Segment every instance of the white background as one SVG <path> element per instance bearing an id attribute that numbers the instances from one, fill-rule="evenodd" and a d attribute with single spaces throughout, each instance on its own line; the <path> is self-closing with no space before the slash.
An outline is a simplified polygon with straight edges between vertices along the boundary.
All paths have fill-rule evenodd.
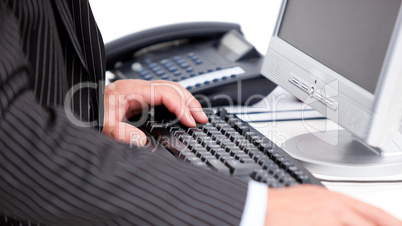
<path id="1" fill-rule="evenodd" d="M 200 1 L 170 0 L 110 0 L 106 1 L 96 0 L 90 0 L 91 7 L 105 42 L 106 43 L 123 36 L 138 31 L 159 26 L 177 23 L 203 21 L 209 21 L 230 22 L 240 24 L 247 40 L 256 46 L 257 50 L 264 54 L 268 47 L 269 39 L 272 34 L 279 9 L 282 0 L 204 0 Z"/>

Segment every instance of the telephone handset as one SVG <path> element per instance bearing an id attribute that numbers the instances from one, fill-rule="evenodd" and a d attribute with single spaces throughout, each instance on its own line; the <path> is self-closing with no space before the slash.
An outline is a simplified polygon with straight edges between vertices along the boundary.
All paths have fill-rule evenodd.
<path id="1" fill-rule="evenodd" d="M 122 79 L 169 80 L 177 82 L 186 87 L 204 106 L 213 105 L 211 106 L 234 104 L 250 105 L 260 100 L 262 96 L 266 96 L 276 85 L 264 77 L 260 73 L 263 57 L 251 44 L 244 39 L 239 25 L 231 23 L 201 22 L 170 25 L 151 29 L 132 34 L 106 44 L 107 69 L 114 79 Z"/>

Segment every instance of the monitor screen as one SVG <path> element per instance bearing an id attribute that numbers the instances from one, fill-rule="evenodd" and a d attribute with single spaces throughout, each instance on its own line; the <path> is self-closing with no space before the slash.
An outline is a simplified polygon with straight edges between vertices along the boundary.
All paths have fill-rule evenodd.
<path id="1" fill-rule="evenodd" d="M 278 36 L 301 51 L 368 91 L 374 93 L 384 60 L 395 23 L 401 4 L 401 0 L 288 0 L 280 28 L 279 29 Z M 365 3 L 365 7 L 360 6 Z"/>

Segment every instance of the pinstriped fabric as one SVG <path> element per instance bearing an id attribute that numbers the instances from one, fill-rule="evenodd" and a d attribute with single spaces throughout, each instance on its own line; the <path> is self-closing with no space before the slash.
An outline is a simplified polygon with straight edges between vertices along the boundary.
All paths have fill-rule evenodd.
<path id="1" fill-rule="evenodd" d="M 101 37 L 91 13 L 88 2 L 84 0 L 65 1 L 57 0 L 6 1 L 2 0 L 0 6 L 0 211 L 5 217 L 0 219 L 9 224 L 17 223 L 13 219 L 27 223 L 34 223 L 62 225 L 131 225 L 136 224 L 167 225 L 234 225 L 239 223 L 246 196 L 247 184 L 224 176 L 197 169 L 140 148 L 132 148 L 105 137 L 93 130 L 84 128 L 70 122 L 62 106 L 69 88 L 81 82 L 100 82 L 104 73 L 104 51 Z M 96 119 L 99 100 L 94 89 L 79 89 L 72 98 L 73 111 L 84 121 Z"/>

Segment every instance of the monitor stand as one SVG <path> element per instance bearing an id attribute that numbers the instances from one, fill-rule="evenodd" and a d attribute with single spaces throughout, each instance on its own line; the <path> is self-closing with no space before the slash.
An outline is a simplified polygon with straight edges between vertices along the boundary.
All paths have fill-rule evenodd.
<path id="1" fill-rule="evenodd" d="M 284 149 L 293 157 L 301 161 L 306 168 L 312 173 L 319 178 L 328 179 L 363 180 L 389 179 L 397 177 L 402 179 L 402 153 L 401 146 L 394 145 L 393 150 L 397 149 L 400 154 L 390 155 L 383 155 L 376 150 L 369 147 L 354 139 L 350 133 L 344 130 L 326 131 L 328 136 L 336 137 L 338 141 L 336 145 L 332 145 L 319 138 L 319 134 L 309 133 L 303 134 L 290 139 L 286 143 Z"/>

